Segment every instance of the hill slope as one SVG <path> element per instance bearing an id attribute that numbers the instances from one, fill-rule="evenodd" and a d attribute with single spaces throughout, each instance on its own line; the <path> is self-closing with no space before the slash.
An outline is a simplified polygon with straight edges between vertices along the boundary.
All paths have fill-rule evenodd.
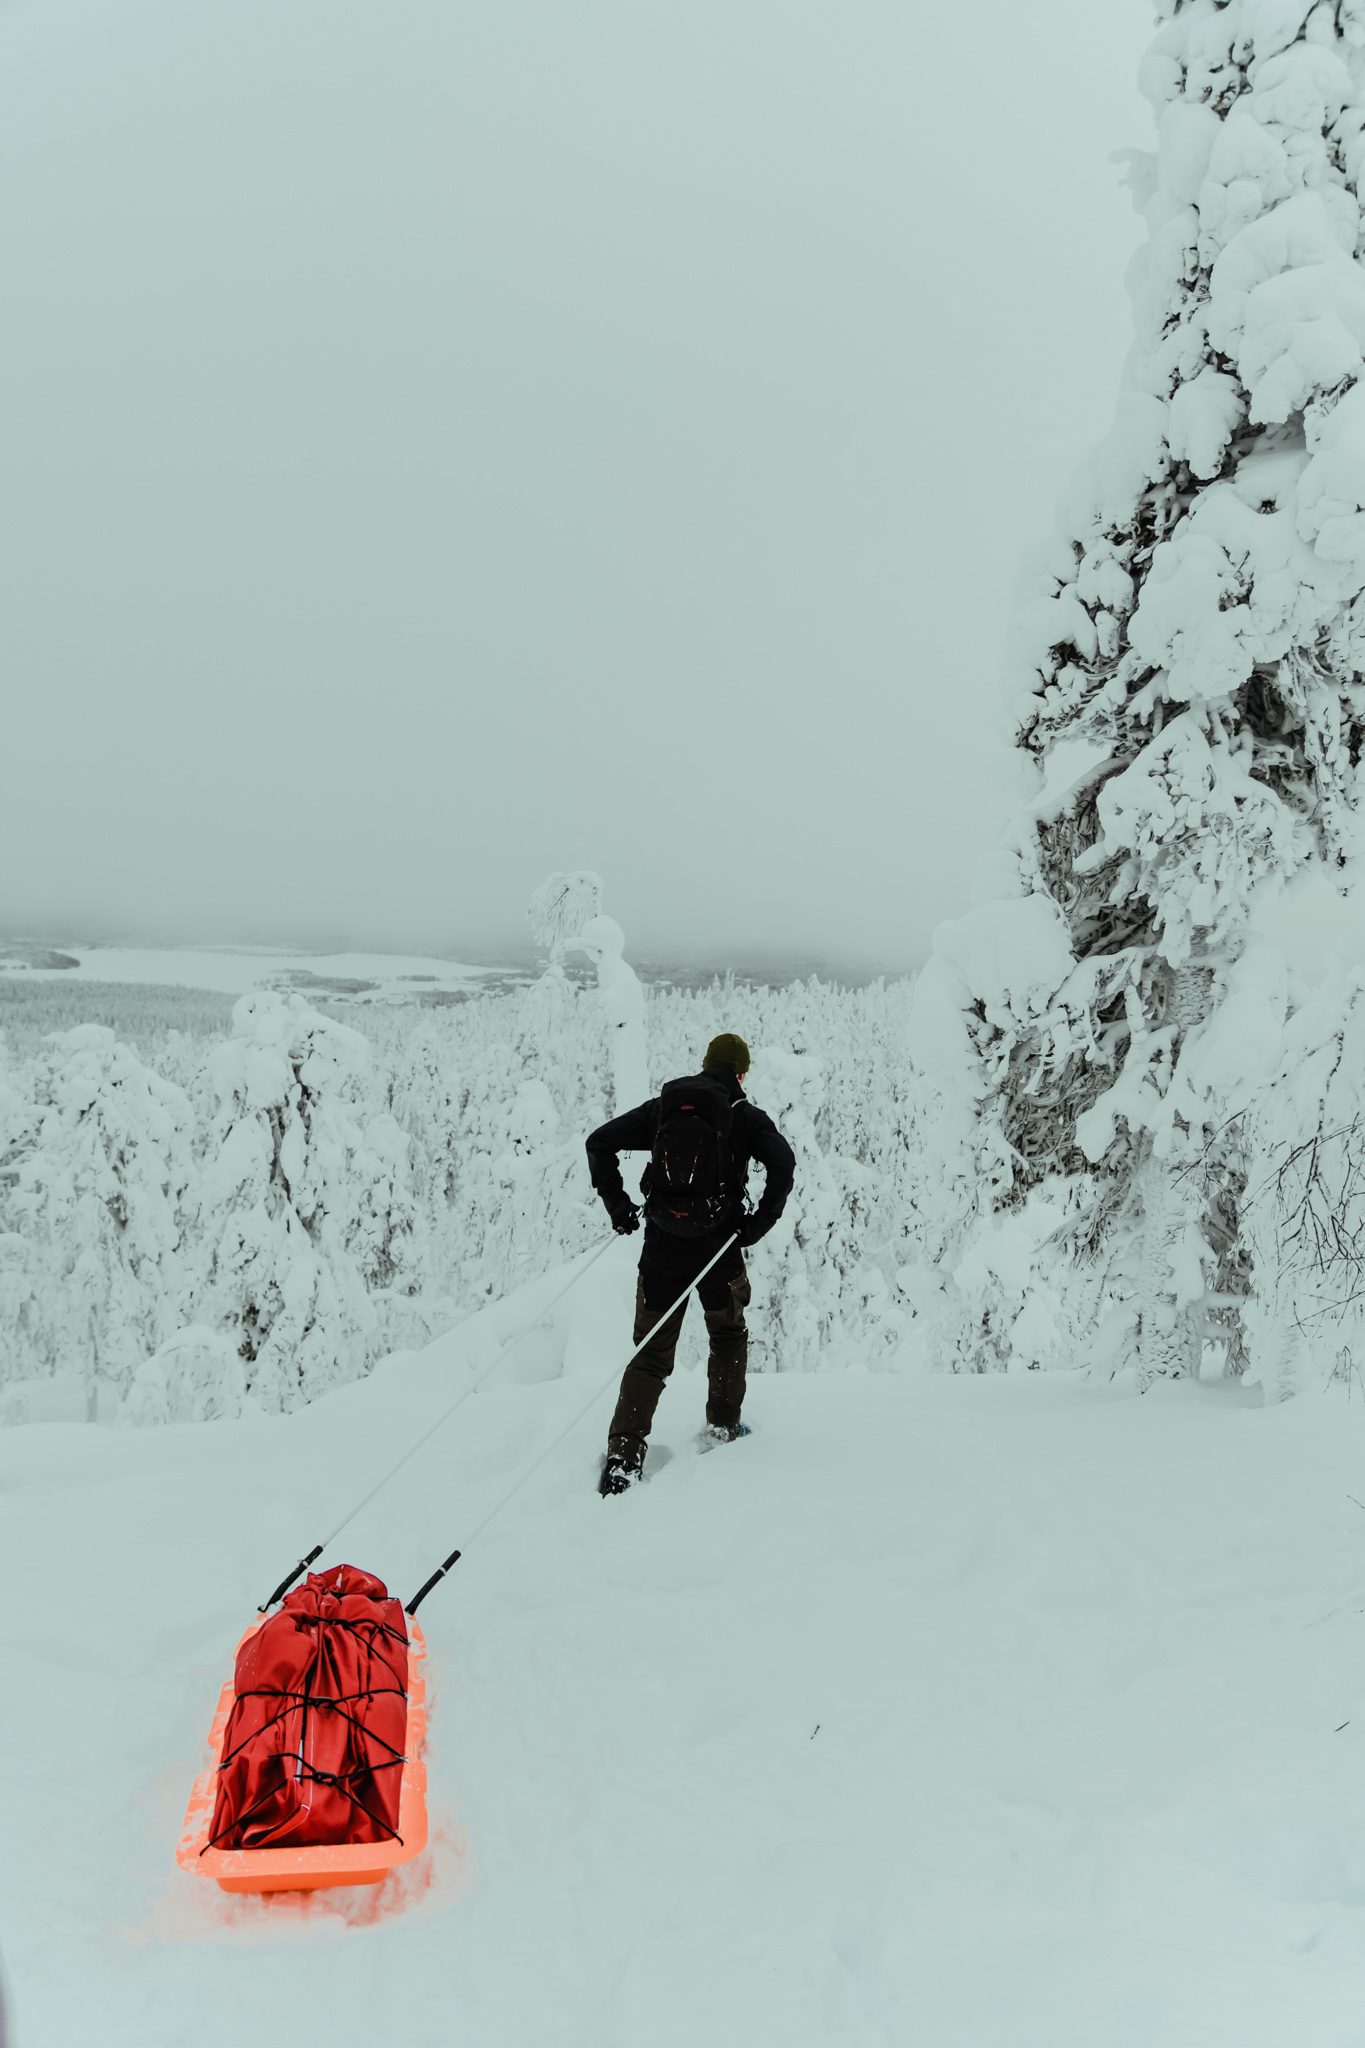
<path id="1" fill-rule="evenodd" d="M 0 1544 L 8 1564 L 0 1637 L 7 1780 L 0 1918 L 17 2048 L 218 2048 L 261 2036 L 345 2047 L 374 2040 L 496 2048 L 1149 2048 L 1344 2048 L 1365 2038 L 1365 1667 L 1361 1407 L 1335 1397 L 1264 1411 L 1224 1388 L 1172 1388 L 1139 1403 L 1074 1381 L 779 1376 L 752 1382 L 752 1439 L 697 1457 L 701 1378 L 681 1368 L 664 1402 L 648 1484 L 606 1504 L 593 1492 L 606 1400 L 512 1500 L 422 1612 L 431 1647 L 431 1852 L 389 1890 L 310 1901 L 233 1900 L 173 1866 L 183 1806 L 231 1647 L 253 1604 L 447 1401 L 537 1298 L 527 1296 L 286 1420 L 139 1432 L 34 1425 L 0 1434 Z M 568 1300 L 568 1318 L 480 1391 L 330 1552 L 382 1572 L 404 1595 L 475 1525 L 610 1373 L 627 1320 L 630 1250 L 621 1245 Z"/>

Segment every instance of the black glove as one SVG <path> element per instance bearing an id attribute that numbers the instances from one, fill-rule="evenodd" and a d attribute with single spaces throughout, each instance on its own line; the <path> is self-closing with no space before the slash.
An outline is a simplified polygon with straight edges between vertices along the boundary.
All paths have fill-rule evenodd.
<path id="1" fill-rule="evenodd" d="M 767 1225 L 761 1222 L 756 1214 L 743 1217 L 739 1225 L 737 1233 L 738 1243 L 741 1249 L 749 1248 L 766 1234 Z"/>
<path id="2" fill-rule="evenodd" d="M 634 1233 L 640 1227 L 640 1212 L 637 1206 L 627 1199 L 612 1208 L 608 1213 L 616 1234 L 626 1235 Z"/>

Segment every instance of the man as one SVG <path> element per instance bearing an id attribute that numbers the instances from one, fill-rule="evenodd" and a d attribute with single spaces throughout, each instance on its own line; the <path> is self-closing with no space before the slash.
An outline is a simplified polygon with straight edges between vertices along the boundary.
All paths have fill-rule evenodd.
<path id="1" fill-rule="evenodd" d="M 660 1096 L 608 1122 L 586 1139 L 591 1178 L 619 1234 L 639 1229 L 640 1212 L 625 1192 L 617 1157 L 624 1150 L 647 1150 L 652 1154 L 642 1180 L 645 1228 L 636 1299 L 634 1339 L 637 1346 L 733 1234 L 738 1238 L 702 1278 L 698 1289 L 709 1337 L 707 1426 L 716 1442 L 740 1436 L 747 1356 L 746 1306 L 751 1298 L 742 1251 L 763 1237 L 781 1216 L 794 1179 L 795 1156 L 768 1116 L 745 1098 L 742 1084 L 750 1064 L 747 1044 L 734 1033 L 722 1033 L 709 1044 L 700 1075 L 666 1085 Z M 686 1309 L 684 1301 L 626 1368 L 610 1429 L 600 1488 L 603 1496 L 621 1493 L 640 1476 L 653 1415 L 672 1365 Z M 763 1166 L 767 1180 L 757 1211 L 745 1212 L 746 1180 L 751 1159 Z"/>

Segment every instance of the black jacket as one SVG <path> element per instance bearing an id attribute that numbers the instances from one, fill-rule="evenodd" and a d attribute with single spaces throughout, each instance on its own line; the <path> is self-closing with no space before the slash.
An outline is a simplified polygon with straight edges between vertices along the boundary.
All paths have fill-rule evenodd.
<path id="1" fill-rule="evenodd" d="M 765 1169 L 765 1187 L 749 1233 L 751 1241 L 765 1234 L 779 1219 L 794 1183 L 795 1155 L 766 1113 L 747 1100 L 737 1077 L 723 1069 L 711 1069 L 704 1078 L 725 1085 L 733 1106 L 731 1145 L 737 1185 L 737 1205 L 733 1228 L 743 1212 L 749 1164 L 755 1160 Z M 589 1136 L 586 1143 L 591 1180 L 610 1212 L 627 1199 L 617 1157 L 625 1150 L 652 1151 L 659 1123 L 659 1101 L 657 1097 L 605 1123 Z"/>

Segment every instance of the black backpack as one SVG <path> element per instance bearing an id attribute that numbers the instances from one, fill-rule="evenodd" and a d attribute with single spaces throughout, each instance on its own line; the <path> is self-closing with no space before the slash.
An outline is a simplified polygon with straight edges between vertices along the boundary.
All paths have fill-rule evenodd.
<path id="1" fill-rule="evenodd" d="M 729 1220 L 736 1205 L 732 1160 L 733 1109 L 725 1087 L 707 1075 L 668 1082 L 659 1096 L 659 1120 L 646 1179 L 647 1215 L 661 1230 L 681 1238 L 695 1238 L 715 1233 Z"/>

